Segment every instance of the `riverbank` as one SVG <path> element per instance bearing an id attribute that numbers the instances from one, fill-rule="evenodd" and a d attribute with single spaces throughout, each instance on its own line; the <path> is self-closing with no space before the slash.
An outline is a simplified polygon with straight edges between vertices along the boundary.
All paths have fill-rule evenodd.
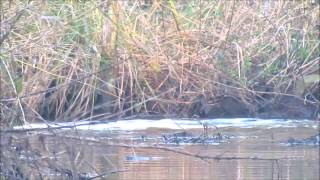
<path id="1" fill-rule="evenodd" d="M 188 2 L 177 0 L 167 1 L 135 1 L 88 1 L 84 2 L 70 1 L 26 2 L 22 1 L 8 2 L 1 2 L 1 31 L 3 35 L 0 39 L 1 51 L 1 85 L 0 102 L 1 126 L 11 127 L 18 124 L 49 121 L 62 122 L 86 119 L 113 119 L 139 115 L 211 118 L 230 117 L 247 117 L 305 119 L 319 119 L 320 94 L 319 89 L 319 56 L 320 52 L 319 29 L 319 4 L 314 2 L 282 1 L 263 2 L 257 1 L 224 1 L 196 0 Z"/>

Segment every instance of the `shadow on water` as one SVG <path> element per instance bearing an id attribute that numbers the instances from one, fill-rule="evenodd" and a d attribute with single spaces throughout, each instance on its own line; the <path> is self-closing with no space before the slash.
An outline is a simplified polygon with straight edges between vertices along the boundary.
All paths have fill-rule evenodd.
<path id="1" fill-rule="evenodd" d="M 39 129 L 35 130 L 17 128 L 18 132 L 7 132 L 1 134 L 1 178 L 14 179 L 124 179 L 196 179 L 319 179 L 319 124 L 315 121 L 288 121 L 282 120 L 272 121 L 257 121 L 253 119 L 241 120 L 242 119 L 222 120 L 201 121 L 175 120 L 171 127 L 167 125 L 173 120 L 144 120 L 143 127 L 139 126 L 140 120 L 135 120 L 92 125 L 50 130 Z"/>

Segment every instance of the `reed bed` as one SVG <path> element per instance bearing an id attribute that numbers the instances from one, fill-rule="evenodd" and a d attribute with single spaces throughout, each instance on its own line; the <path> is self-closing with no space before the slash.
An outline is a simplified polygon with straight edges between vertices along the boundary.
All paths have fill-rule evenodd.
<path id="1" fill-rule="evenodd" d="M 319 80 L 319 5 L 314 1 L 252 1 L 192 0 L 188 1 L 176 0 L 156 0 L 152 1 L 138 0 L 127 1 L 123 0 L 89 1 L 64 0 L 54 1 L 17 1 L 1 1 L 1 65 L 1 120 L 2 126 L 9 126 L 37 121 L 73 121 L 83 119 L 98 119 L 137 114 L 173 114 L 190 117 L 203 111 L 203 107 L 197 107 L 198 103 L 211 105 L 218 103 L 221 97 L 231 97 L 242 103 L 252 112 L 256 111 L 258 105 L 278 96 L 288 96 L 303 100 L 314 105 L 319 105 L 319 94 L 318 90 Z"/>

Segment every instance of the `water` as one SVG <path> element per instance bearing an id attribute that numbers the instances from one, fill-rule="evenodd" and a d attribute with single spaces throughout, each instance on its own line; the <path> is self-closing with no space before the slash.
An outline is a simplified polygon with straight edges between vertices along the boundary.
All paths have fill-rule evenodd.
<path id="1" fill-rule="evenodd" d="M 53 179 L 68 179 L 67 175 L 76 174 L 86 177 L 102 175 L 107 179 L 117 179 L 121 180 L 132 179 L 158 180 L 177 179 L 192 179 L 196 180 L 205 179 L 307 179 L 319 179 L 319 145 L 309 138 L 319 134 L 319 122 L 306 120 L 272 120 L 250 119 L 233 119 L 197 120 L 182 119 L 142 120 L 137 119 L 105 123 L 93 122 L 80 122 L 76 128 L 68 128 L 72 123 L 56 124 L 51 126 L 64 128 L 51 131 L 43 130 L 48 125 L 38 124 L 33 124 L 23 127 L 16 127 L 16 129 L 30 128 L 34 130 L 27 133 L 7 133 L 2 136 L 2 147 L 12 148 L 9 152 L 16 152 L 20 163 L 28 172 L 32 169 L 30 176 L 36 177 L 40 173 Z M 179 140 L 179 135 L 173 135 L 183 131 L 183 138 L 204 138 L 217 137 L 217 133 L 222 138 L 216 141 L 205 141 L 201 143 L 186 143 L 180 142 L 168 143 L 162 136 L 173 137 Z M 41 170 L 28 167 L 31 163 L 39 166 Z"/>

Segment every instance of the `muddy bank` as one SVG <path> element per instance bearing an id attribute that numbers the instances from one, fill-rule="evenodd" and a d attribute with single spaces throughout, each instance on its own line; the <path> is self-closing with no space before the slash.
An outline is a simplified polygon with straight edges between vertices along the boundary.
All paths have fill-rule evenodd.
<path id="1" fill-rule="evenodd" d="M 316 91 L 311 95 L 316 99 L 304 98 L 291 94 L 281 95 L 272 95 L 276 92 L 268 92 L 268 93 L 243 99 L 241 94 L 237 94 L 233 92 L 226 95 L 212 96 L 199 95 L 194 98 L 192 96 L 188 97 L 192 101 L 188 104 L 177 100 L 171 99 L 169 103 L 164 103 L 157 99 L 146 102 L 140 102 L 137 100 L 133 103 L 127 101 L 123 101 L 120 108 L 116 98 L 109 96 L 97 95 L 95 99 L 95 103 L 92 108 L 88 108 L 88 110 L 83 112 L 80 116 L 59 116 L 57 106 L 57 104 L 43 103 L 44 104 L 40 109 L 40 115 L 46 120 L 56 122 L 64 122 L 85 119 L 98 120 L 132 118 L 139 118 L 158 119 L 166 117 L 173 118 L 259 118 L 270 119 L 274 118 L 279 119 L 304 119 L 319 120 L 320 116 L 319 99 L 320 93 Z M 72 114 L 72 106 L 65 103 L 62 110 L 71 114 Z M 167 109 L 162 109 L 152 108 L 156 105 L 162 107 L 167 106 Z M 75 96 L 72 92 L 66 95 L 67 100 L 70 96 Z M 44 102 L 50 102 L 50 99 L 45 99 Z M 129 95 L 124 99 L 129 99 L 131 95 Z M 223 89 L 226 91 L 229 89 Z"/>
<path id="2" fill-rule="evenodd" d="M 319 120 L 320 114 L 319 104 L 315 103 L 311 103 L 300 98 L 292 96 L 280 96 L 258 101 L 256 99 L 254 103 L 248 103 L 237 98 L 236 97 L 228 96 L 219 97 L 214 99 L 207 100 L 203 96 L 199 97 L 189 106 L 182 105 L 177 103 L 176 107 L 172 109 L 172 113 L 150 111 L 141 113 L 130 111 L 130 107 L 122 111 L 104 111 L 99 104 L 95 116 L 99 116 L 101 114 L 108 114 L 109 119 L 126 118 L 141 118 L 156 119 L 168 117 L 171 118 L 237 118 L 243 118 L 284 119 L 304 119 Z"/>
<path id="3" fill-rule="evenodd" d="M 122 104 L 121 108 L 115 107 L 117 100 L 111 97 L 102 99 L 103 95 L 99 98 L 95 107 L 95 114 L 109 114 L 111 118 L 136 117 L 143 117 L 148 116 L 148 118 L 166 117 L 205 118 L 241 118 L 245 117 L 252 118 L 262 118 L 293 119 L 306 119 L 319 120 L 320 116 L 320 90 L 316 87 L 320 84 L 316 82 L 308 86 L 288 86 L 286 90 L 278 90 L 272 86 L 268 86 L 262 81 L 258 81 L 257 85 L 249 89 L 243 89 L 235 87 L 228 87 L 224 85 L 217 85 L 216 89 L 219 89 L 214 93 L 199 93 L 195 95 L 190 94 L 180 97 L 166 97 L 162 99 L 157 97 L 152 97 L 144 102 L 137 100 L 134 96 L 129 93 L 124 95 L 126 99 L 117 104 Z M 179 94 L 179 89 L 178 86 L 173 94 Z M 132 99 L 133 103 L 128 100 Z"/>
<path id="4" fill-rule="evenodd" d="M 316 104 L 309 103 L 295 97 L 283 96 L 279 97 L 253 104 L 247 104 L 233 97 L 222 97 L 218 103 L 212 104 L 207 104 L 199 103 L 195 104 L 196 108 L 191 112 L 199 117 L 206 118 L 223 118 L 246 117 L 271 118 L 290 119 L 319 119 L 319 106 Z"/>
<path id="5" fill-rule="evenodd" d="M 54 121 L 71 121 L 83 119 L 91 119 L 96 120 L 107 119 L 130 118 L 144 117 L 153 119 L 157 119 L 165 117 L 188 118 L 259 118 L 298 119 L 306 119 L 319 120 L 320 114 L 319 102 L 320 98 L 320 93 L 317 88 L 306 89 L 301 95 L 295 95 L 295 90 L 293 86 L 287 93 L 276 92 L 272 87 L 268 88 L 261 86 L 241 91 L 235 88 L 229 88 L 220 86 L 216 94 L 208 93 L 199 93 L 196 95 L 186 95 L 182 97 L 166 97 L 166 92 L 159 92 L 160 95 L 155 95 L 146 99 L 142 100 L 136 97 L 127 90 L 122 94 L 123 98 L 116 97 L 98 92 L 92 102 L 93 106 L 86 111 L 82 111 L 82 116 L 59 116 L 57 107 L 60 102 L 56 104 L 45 103 L 53 101 L 49 98 L 55 98 L 52 94 L 44 99 L 44 104 L 40 109 L 40 115 L 47 120 Z M 66 112 L 73 113 L 73 107 L 64 102 L 62 111 Z M 66 99 L 72 99 L 77 91 L 69 91 L 65 96 Z M 171 94 L 179 93 L 177 90 Z M 113 86 L 118 86 L 115 82 Z M 172 84 L 173 89 L 176 89 Z"/>

